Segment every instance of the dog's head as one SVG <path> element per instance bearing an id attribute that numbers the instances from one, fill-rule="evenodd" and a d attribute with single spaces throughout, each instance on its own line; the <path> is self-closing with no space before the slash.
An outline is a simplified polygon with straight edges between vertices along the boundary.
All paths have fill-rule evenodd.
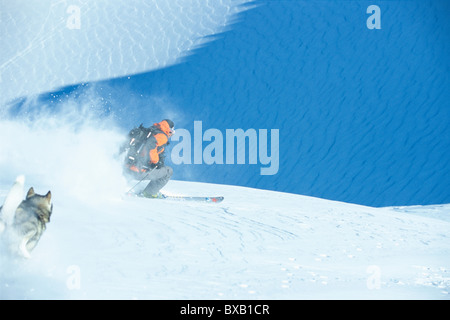
<path id="1" fill-rule="evenodd" d="M 52 198 L 51 191 L 50 191 L 45 195 L 40 195 L 35 193 L 33 187 L 32 187 L 28 190 L 27 195 L 25 201 L 29 202 L 30 204 L 34 206 L 38 209 L 39 215 L 46 223 L 50 222 L 50 217 L 52 213 L 53 205 L 51 202 L 51 196 Z"/>

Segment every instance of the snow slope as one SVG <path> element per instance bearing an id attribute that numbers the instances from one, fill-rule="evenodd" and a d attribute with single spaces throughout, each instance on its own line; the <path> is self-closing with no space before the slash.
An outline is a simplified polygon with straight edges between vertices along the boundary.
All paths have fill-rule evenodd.
<path id="1" fill-rule="evenodd" d="M 175 64 L 179 58 L 190 54 L 189 51 L 206 42 L 234 21 L 234 15 L 243 10 L 240 6 L 248 1 L 234 0 L 217 0 L 209 1 L 187 0 L 165 1 L 109 1 L 101 0 L 93 2 L 77 0 L 72 1 L 26 0 L 1 1 L 2 7 L 0 25 L 2 48 L 0 59 L 0 103 L 6 103 L 13 99 L 55 90 L 59 87 L 90 81 L 95 81 L 149 71 Z"/>
<path id="2" fill-rule="evenodd" d="M 54 193 L 54 212 L 47 230 L 30 260 L 14 259 L 1 252 L 0 297 L 6 299 L 286 299 L 450 299 L 450 205 L 424 207 L 374 208 L 291 194 L 240 187 L 179 181 L 171 181 L 165 188 L 165 193 L 199 195 L 225 195 L 225 201 L 219 204 L 140 199 L 115 195 L 108 198 L 92 196 L 81 199 L 72 194 Z M 2 185 L 2 199 L 6 195 L 7 185 Z"/>

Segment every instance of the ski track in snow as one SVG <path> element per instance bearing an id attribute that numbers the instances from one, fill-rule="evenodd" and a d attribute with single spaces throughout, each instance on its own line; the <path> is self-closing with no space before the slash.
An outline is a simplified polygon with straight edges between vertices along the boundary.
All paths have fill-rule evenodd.
<path id="1" fill-rule="evenodd" d="M 225 201 L 219 204 L 144 199 L 127 197 L 96 201 L 81 202 L 67 195 L 60 199 L 55 196 L 53 219 L 30 260 L 15 259 L 2 254 L 1 291 L 2 298 L 127 299 L 349 299 L 371 298 L 378 299 L 417 298 L 450 299 L 450 242 L 448 238 L 450 205 L 421 207 L 373 208 L 289 194 L 238 187 L 175 181 L 171 181 L 165 189 L 168 194 L 225 195 Z M 0 189 L 4 197 L 8 188 L 6 186 Z M 73 288 L 73 279 L 80 282 Z"/>

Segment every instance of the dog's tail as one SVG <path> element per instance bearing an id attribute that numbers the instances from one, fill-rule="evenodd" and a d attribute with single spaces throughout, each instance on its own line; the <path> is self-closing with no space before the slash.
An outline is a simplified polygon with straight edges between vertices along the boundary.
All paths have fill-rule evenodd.
<path id="1" fill-rule="evenodd" d="M 10 190 L 8 194 L 0 211 L 0 233 L 4 231 L 5 228 L 13 223 L 15 212 L 17 208 L 20 204 L 23 198 L 23 191 L 25 179 L 24 175 L 19 175 L 14 184 Z"/>

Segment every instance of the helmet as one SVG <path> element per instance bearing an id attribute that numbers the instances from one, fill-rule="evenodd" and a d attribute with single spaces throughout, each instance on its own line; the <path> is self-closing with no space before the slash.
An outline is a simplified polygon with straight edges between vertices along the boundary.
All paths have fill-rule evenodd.
<path id="1" fill-rule="evenodd" d="M 153 124 L 164 132 L 170 137 L 171 136 L 175 133 L 173 120 L 165 119 L 158 123 Z"/>
<path id="2" fill-rule="evenodd" d="M 174 127 L 174 122 L 172 120 L 168 119 L 164 119 L 163 121 L 166 121 L 170 128 L 173 129 Z"/>

